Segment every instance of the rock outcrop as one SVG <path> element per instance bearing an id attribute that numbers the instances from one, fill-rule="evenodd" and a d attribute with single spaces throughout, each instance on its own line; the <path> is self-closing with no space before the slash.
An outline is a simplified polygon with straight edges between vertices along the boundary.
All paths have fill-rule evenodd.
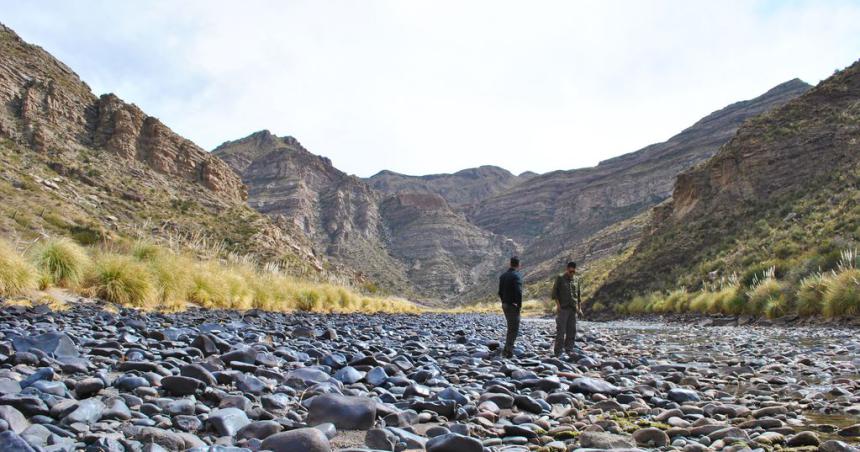
<path id="1" fill-rule="evenodd" d="M 249 204 L 260 212 L 292 223 L 310 237 L 327 256 L 363 272 L 371 279 L 391 290 L 403 294 L 413 293 L 424 300 L 455 299 L 477 281 L 496 271 L 515 250 L 514 243 L 471 224 L 462 213 L 456 213 L 442 196 L 429 192 L 403 192 L 390 197 L 374 189 L 365 181 L 336 169 L 329 159 L 309 153 L 293 137 L 277 137 L 267 131 L 261 131 L 242 139 L 222 144 L 214 152 L 241 174 L 249 189 Z"/>
<path id="2" fill-rule="evenodd" d="M 310 153 L 293 137 L 278 137 L 267 131 L 260 131 L 242 139 L 224 143 L 212 152 L 233 167 L 249 188 L 249 205 L 261 213 L 290 222 L 310 238 L 323 253 L 351 266 L 389 289 L 406 294 L 411 288 L 402 266 L 386 252 L 385 233 L 379 210 L 381 196 L 360 179 L 346 174 L 334 167 L 329 159 Z"/>
<path id="3" fill-rule="evenodd" d="M 407 273 L 420 293 L 445 297 L 456 297 L 495 273 L 504 266 L 507 258 L 517 253 L 516 245 L 512 241 L 477 227 L 467 221 L 463 214 L 452 211 L 445 200 L 440 195 L 425 193 L 401 193 L 385 200 L 380 207 L 390 234 L 389 247 L 391 253 L 405 264 Z"/>
<path id="4" fill-rule="evenodd" d="M 160 173 L 198 183 L 228 199 L 241 200 L 245 198 L 244 186 L 234 172 L 224 163 L 190 141 L 176 134 L 154 117 L 148 116 L 135 105 L 126 103 L 111 93 L 97 98 L 72 70 L 39 47 L 27 44 L 10 29 L 0 25 L 0 121 L 0 135 L 40 152 L 79 148 L 102 149 L 124 159 L 142 162 Z"/>
<path id="5" fill-rule="evenodd" d="M 375 189 L 390 195 L 401 193 L 434 193 L 440 195 L 454 210 L 468 212 L 484 200 L 510 189 L 516 185 L 535 176 L 535 173 L 527 172 L 517 176 L 501 168 L 493 166 L 481 166 L 481 167 L 462 170 L 452 174 L 439 174 L 419 176 L 409 176 L 386 170 L 380 172 L 367 179 L 368 183 Z"/>
<path id="6" fill-rule="evenodd" d="M 673 284 L 682 269 L 695 268 L 704 258 L 718 254 L 730 256 L 738 245 L 734 240 L 742 234 L 756 235 L 755 222 L 773 217 L 802 229 L 807 220 L 792 213 L 795 208 L 823 203 L 836 206 L 839 199 L 856 199 L 856 180 L 860 165 L 860 61 L 784 105 L 745 123 L 731 140 L 711 159 L 679 175 L 670 201 L 656 209 L 647 234 L 630 259 L 617 269 L 597 295 L 599 299 L 610 302 L 625 298 L 634 293 Z M 839 222 L 856 214 L 851 211 L 841 211 L 833 221 Z"/>

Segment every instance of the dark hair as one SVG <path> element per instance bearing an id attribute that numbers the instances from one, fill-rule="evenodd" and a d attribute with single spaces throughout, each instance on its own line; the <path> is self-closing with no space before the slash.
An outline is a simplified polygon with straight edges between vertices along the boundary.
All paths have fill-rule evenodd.
<path id="1" fill-rule="evenodd" d="M 514 256 L 510 258 L 510 267 L 514 268 L 519 266 L 520 265 L 520 261 L 518 257 L 516 256 Z"/>
<path id="2" fill-rule="evenodd" d="M 567 263 L 566 267 L 569 268 L 576 269 L 577 265 L 576 262 L 572 261 L 571 261 Z"/>

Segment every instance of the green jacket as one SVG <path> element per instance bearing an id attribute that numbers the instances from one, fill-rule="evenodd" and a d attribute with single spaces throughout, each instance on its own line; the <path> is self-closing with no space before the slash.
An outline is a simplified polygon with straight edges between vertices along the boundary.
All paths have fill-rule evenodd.
<path id="1" fill-rule="evenodd" d="M 561 308 L 579 308 L 581 301 L 581 278 L 574 274 L 572 278 L 568 278 L 565 272 L 557 277 L 553 286 L 551 294 L 551 299 L 558 301 Z"/>

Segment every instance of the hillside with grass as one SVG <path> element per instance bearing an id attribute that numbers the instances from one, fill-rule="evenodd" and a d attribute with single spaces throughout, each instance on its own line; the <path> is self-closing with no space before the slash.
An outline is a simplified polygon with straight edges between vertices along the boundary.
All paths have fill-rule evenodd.
<path id="1" fill-rule="evenodd" d="M 830 77 L 800 97 L 775 110 L 747 122 L 714 158 L 678 176 L 671 201 L 656 209 L 646 235 L 629 258 L 616 268 L 595 296 L 595 301 L 614 308 L 620 313 L 693 311 L 722 314 L 776 317 L 809 316 L 846 317 L 860 315 L 860 278 L 856 251 L 860 242 L 860 61 Z"/>
<path id="2" fill-rule="evenodd" d="M 331 263 L 315 249 L 312 241 L 289 220 L 268 217 L 247 206 L 247 188 L 226 163 L 169 129 L 157 119 L 111 94 L 96 96 L 72 70 L 40 48 L 22 41 L 10 28 L 0 25 L 0 239 L 0 299 L 84 296 L 119 305 L 170 311 L 193 305 L 215 308 L 330 311 L 412 309 L 392 306 L 407 302 L 369 297 L 361 293 L 373 285 L 366 277 Z"/>

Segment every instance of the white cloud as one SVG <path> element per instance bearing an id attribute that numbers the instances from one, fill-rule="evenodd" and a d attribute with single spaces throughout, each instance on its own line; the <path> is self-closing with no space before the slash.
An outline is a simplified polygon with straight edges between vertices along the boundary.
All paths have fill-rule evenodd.
<path id="1" fill-rule="evenodd" d="M 2 21 L 72 66 L 98 92 L 112 91 L 137 104 L 179 132 L 207 148 L 263 128 L 297 137 L 313 152 L 329 156 L 340 169 L 366 176 L 384 168 L 414 174 L 449 171 L 490 163 L 518 172 L 580 167 L 663 140 L 712 111 L 734 101 L 753 97 L 794 76 L 814 83 L 860 58 L 860 4 L 853 2 L 722 1 L 718 2 L 661 1 L 599 2 L 418 1 L 192 2 L 16 2 L 1 0 Z"/>

